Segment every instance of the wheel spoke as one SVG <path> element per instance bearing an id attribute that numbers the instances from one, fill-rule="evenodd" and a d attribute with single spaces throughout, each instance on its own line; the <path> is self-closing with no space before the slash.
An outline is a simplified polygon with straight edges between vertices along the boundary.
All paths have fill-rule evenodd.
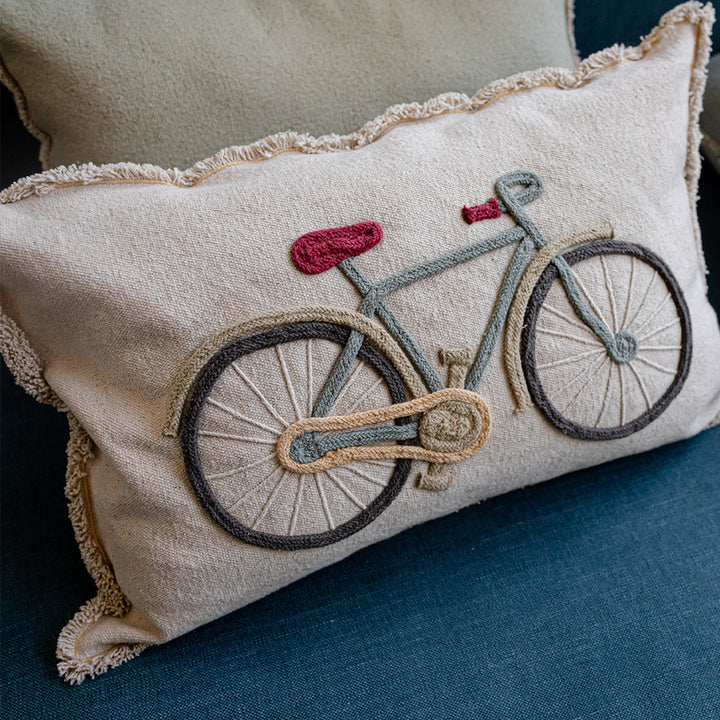
<path id="1" fill-rule="evenodd" d="M 330 530 L 335 530 L 335 524 L 332 516 L 330 510 L 325 493 L 317 473 L 313 475 L 316 485 L 321 500 L 321 504 Z"/>
<path id="2" fill-rule="evenodd" d="M 329 470 L 326 470 L 325 473 L 343 492 L 356 506 L 362 510 L 366 510 L 367 506 L 358 499 L 346 486 L 340 479 Z"/>
<path id="3" fill-rule="evenodd" d="M 286 388 L 288 394 L 296 414 L 296 420 L 302 419 L 302 415 L 293 385 L 290 378 L 289 373 L 285 359 L 279 344 L 274 346 L 278 358 Z"/>
<path id="4" fill-rule="evenodd" d="M 669 374 L 674 375 L 677 371 L 676 369 L 672 369 L 649 360 L 641 355 L 637 355 L 636 359 L 659 371 Z"/>
<path id="5" fill-rule="evenodd" d="M 641 351 L 677 351 L 682 349 L 681 345 L 666 345 L 664 346 L 640 346 L 639 349 Z"/>
<path id="6" fill-rule="evenodd" d="M 622 365 L 618 363 L 617 371 L 618 369 L 618 375 L 620 395 L 620 424 L 622 427 L 625 423 L 625 416 L 626 412 L 625 407 L 625 390 L 623 380 Z"/>
<path id="7" fill-rule="evenodd" d="M 547 303 L 542 305 L 542 309 L 547 311 L 563 319 L 570 324 L 586 331 L 591 332 L 589 328 L 584 324 L 577 320 L 571 317 L 565 313 L 552 306 Z"/>
<path id="8" fill-rule="evenodd" d="M 224 433 L 212 431 L 199 431 L 198 435 L 206 437 L 211 437 L 215 438 L 232 440 L 260 444 L 275 445 L 277 441 L 273 440 L 249 436 L 244 436 L 227 433 Z"/>
<path id="9" fill-rule="evenodd" d="M 386 487 L 387 483 L 384 483 L 366 474 L 358 469 L 352 465 L 344 465 L 343 468 L 353 473 L 371 483 L 382 487 Z"/>
<path id="10" fill-rule="evenodd" d="M 642 393 L 646 403 L 646 409 L 650 409 L 652 403 L 649 397 L 644 381 L 631 362 L 627 364 L 630 369 L 634 375 L 637 381 Z"/>
<path id="11" fill-rule="evenodd" d="M 289 423 L 282 418 L 268 400 L 252 382 L 243 371 L 239 368 L 235 362 L 231 362 L 231 366 L 234 370 L 248 386 L 260 400 L 273 417 L 279 421 L 285 428 L 289 427 Z"/>
<path id="12" fill-rule="evenodd" d="M 258 489 L 279 470 L 283 470 L 281 466 L 276 466 L 272 471 L 258 482 L 249 488 L 246 489 L 233 503 L 227 510 L 231 512 L 251 493 Z"/>
<path id="13" fill-rule="evenodd" d="M 601 408 L 597 418 L 595 422 L 595 427 L 599 427 L 598 426 L 605 411 L 609 394 L 612 376 L 612 372 L 614 363 L 610 362 L 608 377 L 604 394 Z"/>
<path id="14" fill-rule="evenodd" d="M 600 348 L 582 353 L 571 357 L 543 364 L 536 367 L 539 369 L 548 369 L 557 367 L 571 363 L 606 352 L 605 347 L 600 347 Z"/>
<path id="15" fill-rule="evenodd" d="M 334 402 L 334 407 L 338 407 L 341 400 L 357 377 L 363 366 L 362 363 L 358 363 L 358 364 L 343 385 Z"/>
<path id="16" fill-rule="evenodd" d="M 381 377 L 376 380 L 374 384 L 356 400 L 344 414 L 351 414 L 357 407 L 362 401 L 372 394 L 379 385 L 384 382 L 384 379 Z"/>
<path id="17" fill-rule="evenodd" d="M 587 290 L 579 277 L 577 273 L 573 273 L 575 280 L 586 298 L 591 308 L 595 313 L 602 323 L 607 327 L 609 327 L 598 307 Z"/>
<path id="18" fill-rule="evenodd" d="M 564 407 L 561 411 L 564 414 L 581 394 L 598 373 L 605 364 L 606 362 L 610 362 L 610 358 L 606 355 L 595 368 L 591 374 L 587 375 L 586 380 L 571 399 Z M 572 383 L 567 386 L 571 387 L 578 378 L 586 374 L 584 370 L 577 374 Z"/>
<path id="19" fill-rule="evenodd" d="M 608 294 L 610 305 L 611 315 L 613 323 L 613 332 L 617 333 L 619 329 L 617 322 L 617 317 L 616 313 L 614 291 L 611 279 L 608 273 L 605 258 L 601 253 L 600 258 L 601 264 L 606 287 Z"/>
<path id="20" fill-rule="evenodd" d="M 657 273 L 653 271 L 651 279 L 646 288 L 642 298 L 633 316 L 632 320 L 628 323 L 627 327 L 631 328 L 640 313 L 649 294 L 651 290 L 654 285 L 657 278 Z"/>
<path id="21" fill-rule="evenodd" d="M 677 317 L 672 320 L 667 322 L 665 325 L 650 332 L 643 336 L 638 338 L 638 343 L 648 339 L 653 336 L 662 332 L 670 328 L 671 327 L 680 323 L 680 318 Z"/>
<path id="22" fill-rule="evenodd" d="M 631 307 L 634 283 L 635 267 L 635 255 L 630 256 L 631 265 L 630 276 L 628 284 L 628 294 L 620 330 L 621 329 L 625 328 L 628 315 Z"/>
<path id="23" fill-rule="evenodd" d="M 667 302 L 672 296 L 668 293 L 661 302 L 653 311 L 641 324 L 634 332 L 637 335 L 647 324 L 651 320 L 658 315 L 661 310 L 662 310 Z"/>
<path id="24" fill-rule="evenodd" d="M 277 495 L 287 473 L 283 472 L 280 477 L 263 507 L 253 523 L 252 529 L 256 529 L 260 522 L 264 519 L 268 512 L 272 503 Z"/>
<path id="25" fill-rule="evenodd" d="M 585 338 L 567 333 L 563 333 L 561 332 L 543 328 L 538 328 L 538 332 L 554 336 L 560 337 L 577 341 L 587 345 L 593 345 L 597 347 L 598 343 L 597 339 L 593 340 L 589 338 Z"/>
<path id="26" fill-rule="evenodd" d="M 272 427 L 247 417 L 235 410 L 223 404 L 212 398 L 208 398 L 207 403 L 226 412 L 235 418 L 253 425 L 257 427 L 268 431 L 279 436 L 281 432 Z"/>
<path id="27" fill-rule="evenodd" d="M 235 468 L 231 470 L 219 473 L 212 474 L 208 474 L 205 476 L 207 480 L 226 478 L 243 472 L 274 459 L 277 456 L 273 453 L 255 461 L 249 465 L 239 468 Z"/>
<path id="28" fill-rule="evenodd" d="M 304 480 L 305 476 L 301 474 L 298 479 L 298 487 L 295 499 L 289 528 L 288 535 L 292 535 L 294 534 L 297 521 L 299 515 L 302 497 Z"/>

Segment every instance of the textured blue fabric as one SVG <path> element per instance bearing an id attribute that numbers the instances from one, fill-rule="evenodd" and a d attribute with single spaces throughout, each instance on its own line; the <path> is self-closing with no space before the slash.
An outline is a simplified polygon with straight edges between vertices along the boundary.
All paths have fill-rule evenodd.
<path id="1" fill-rule="evenodd" d="M 717 720 L 720 709 L 720 427 L 690 440 L 506 495 L 417 528 L 368 549 L 240 611 L 143 655 L 126 665 L 75 688 L 63 684 L 56 675 L 54 649 L 58 631 L 94 590 L 74 544 L 63 497 L 65 422 L 53 409 L 37 405 L 16 387 L 2 367 L 2 649 L 2 717 L 11 720 L 71 720 L 254 719 L 487 718 L 491 720 Z M 583 55 L 616 41 L 635 43 L 674 2 L 576 0 L 576 32 Z M 710 299 L 720 309 L 720 177 L 706 167 L 701 182 L 700 214 L 711 277 Z M 35 150 L 20 133 L 7 140 L 12 129 L 3 111 L 2 185 L 37 168 L 26 163 Z"/>
<path id="2" fill-rule="evenodd" d="M 595 0 L 574 0 L 575 14 L 575 32 L 578 49 L 583 57 L 616 43 L 622 43 L 628 45 L 636 45 L 640 37 L 648 34 L 657 24 L 661 16 L 685 0 L 604 0 L 600 3 Z M 720 28 L 716 22 L 712 35 L 713 45 L 716 53 L 720 42 Z"/>
<path id="3" fill-rule="evenodd" d="M 92 589 L 74 550 L 62 507 L 61 458 L 52 470 L 56 483 L 38 486 L 32 469 L 43 455 L 34 451 L 27 434 L 38 413 L 10 436 L 4 488 L 3 704 L 7 718 L 93 718 L 118 720 L 144 718 L 344 718 L 502 718 L 703 720 L 720 717 L 717 667 L 720 656 L 720 427 L 690 440 L 500 497 L 414 529 L 362 552 L 242 610 L 161 647 L 151 649 L 128 664 L 75 688 L 63 685 L 54 673 L 53 650 L 56 631 Z"/>

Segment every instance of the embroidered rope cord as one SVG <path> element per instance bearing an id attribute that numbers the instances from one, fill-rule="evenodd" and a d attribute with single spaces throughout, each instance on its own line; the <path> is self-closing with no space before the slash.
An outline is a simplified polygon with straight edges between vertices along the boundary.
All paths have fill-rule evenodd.
<path id="1" fill-rule="evenodd" d="M 478 452 L 486 441 L 490 431 L 491 421 L 489 409 L 484 400 L 477 394 L 460 388 L 447 388 L 404 403 L 350 415 L 321 418 L 309 418 L 296 422 L 284 431 L 277 443 L 276 452 L 279 462 L 287 469 L 300 474 L 315 472 L 366 459 L 412 458 L 436 463 L 455 462 L 468 458 Z M 483 425 L 476 440 L 463 450 L 452 452 L 442 452 L 416 446 L 355 446 L 330 451 L 318 460 L 310 463 L 300 463 L 292 459 L 290 452 L 292 442 L 305 433 L 352 429 L 365 425 L 370 425 L 425 412 L 447 401 L 455 401 L 471 405 L 478 413 Z"/>
<path id="2" fill-rule="evenodd" d="M 689 373 L 692 351 L 691 323 L 688 309 L 681 289 L 674 275 L 662 259 L 645 247 L 632 243 L 606 239 L 601 239 L 571 249 L 562 256 L 569 267 L 598 256 L 629 255 L 647 264 L 654 272 L 652 283 L 657 275 L 661 278 L 675 308 L 682 335 L 678 351 L 678 364 L 676 369 L 660 367 L 660 371 L 673 376 L 667 387 L 657 401 L 631 420 L 627 420 L 623 399 L 622 363 L 611 358 L 609 351 L 606 356 L 609 362 L 608 374 L 604 389 L 602 404 L 594 426 L 579 423 L 565 416 L 558 410 L 542 384 L 536 354 L 538 317 L 552 285 L 561 273 L 553 262 L 547 265 L 536 285 L 527 306 L 521 338 L 521 359 L 529 393 L 541 412 L 562 432 L 577 439 L 595 441 L 622 438 L 642 429 L 662 414 L 681 389 Z M 608 393 L 613 374 L 617 374 L 620 385 L 620 425 L 600 427 L 599 423 L 606 410 Z M 596 376 L 603 364 L 599 363 L 591 372 L 590 381 Z M 572 358 L 593 357 L 593 351 L 587 351 Z M 638 355 L 638 360 L 648 364 L 659 364 Z M 647 402 L 647 389 L 639 383 Z M 661 331 L 661 327 L 651 331 L 651 335 Z M 628 362 L 631 372 L 638 373 Z M 650 319 L 658 313 L 652 312 Z"/>
<path id="3" fill-rule="evenodd" d="M 464 386 L 468 367 L 472 359 L 472 350 L 469 346 L 462 348 L 441 348 L 439 352 L 439 357 L 440 363 L 448 368 L 448 372 L 447 387 L 463 388 Z"/>
<path id="4" fill-rule="evenodd" d="M 472 350 L 469 346 L 464 348 L 440 348 L 439 353 L 439 359 L 441 364 L 447 367 L 448 376 L 447 387 L 464 388 L 468 367 L 472 359 Z M 435 492 L 447 490 L 453 483 L 453 475 L 448 464 L 442 463 L 430 463 L 426 471 L 419 473 L 416 479 L 416 484 L 418 488 Z"/>
<path id="5" fill-rule="evenodd" d="M 311 483 L 302 477 L 312 476 L 315 471 L 304 465 L 300 473 L 291 473 L 274 459 L 268 473 L 258 482 L 244 486 L 244 472 L 264 459 L 257 460 L 234 472 L 243 492 L 228 503 L 215 493 L 212 482 L 219 475 L 204 473 L 199 441 L 202 437 L 200 419 L 218 381 L 225 372 L 237 373 L 237 360 L 248 359 L 252 364 L 254 353 L 301 340 L 327 340 L 344 347 L 353 331 L 344 325 L 309 320 L 265 328 L 252 334 L 232 339 L 213 355 L 202 369 L 188 397 L 182 421 L 180 438 L 187 476 L 199 501 L 214 521 L 226 531 L 244 542 L 271 549 L 294 550 L 320 547 L 339 541 L 360 530 L 382 513 L 395 498 L 407 480 L 411 464 L 409 459 L 398 459 L 389 464 L 392 473 L 386 483 L 366 475 L 361 470 L 348 466 L 352 471 L 380 488 L 377 495 L 367 502 L 353 503 L 354 511 L 349 516 L 339 517 L 333 509 L 331 499 L 323 486 L 319 475 L 313 478 L 326 518 L 328 529 L 324 531 L 296 533 L 298 518 L 297 504 L 302 502 L 302 487 Z M 385 355 L 368 342 L 363 342 L 357 357 L 360 362 L 368 364 L 382 379 L 394 408 L 407 401 L 408 393 L 400 374 Z M 278 502 L 278 493 L 282 485 L 298 482 L 291 519 L 284 533 L 259 528 L 272 503 Z M 265 501 L 259 511 L 253 511 L 254 519 L 243 519 L 238 505 L 267 482 L 273 483 L 266 492 Z M 411 417 L 397 417 L 394 426 L 401 428 L 412 423 Z M 254 392 L 259 401 L 262 389 L 254 385 Z"/>
<path id="6" fill-rule="evenodd" d="M 461 214 L 463 218 L 469 225 L 482 220 L 498 218 L 502 215 L 496 198 L 490 198 L 486 203 L 471 207 L 463 206 Z"/>
<path id="7" fill-rule="evenodd" d="M 528 391 L 522 368 L 520 353 L 520 337 L 524 322 L 526 307 L 533 289 L 543 271 L 553 257 L 568 248 L 593 240 L 613 237 L 613 229 L 609 223 L 591 228 L 576 230 L 553 239 L 535 255 L 528 265 L 516 290 L 508 312 L 505 329 L 503 358 L 507 376 L 515 401 L 517 411 L 522 411 L 532 406 L 532 400 Z"/>
<path id="8" fill-rule="evenodd" d="M 319 274 L 333 267 L 347 258 L 360 255 L 378 244 L 384 235 L 381 226 L 374 222 L 364 222 L 353 225 L 310 232 L 298 238 L 293 244 L 291 250 L 291 257 L 296 267 L 303 272 L 310 274 Z"/>
<path id="9" fill-rule="evenodd" d="M 388 505 L 408 476 L 410 459 L 426 460 L 430 466 L 417 485 L 435 490 L 447 488 L 453 479 L 442 471 L 445 464 L 467 459 L 481 449 L 490 431 L 490 413 L 483 399 L 475 392 L 506 325 L 506 369 L 519 405 L 525 395 L 536 401 L 543 393 L 537 372 L 603 353 L 618 365 L 621 426 L 628 427 L 621 366 L 636 358 L 642 339 L 620 326 L 612 279 L 602 258 L 602 284 L 610 298 L 610 324 L 571 265 L 578 257 L 561 251 L 590 240 L 578 250 L 594 255 L 585 248 L 598 244 L 597 236 L 613 235 L 609 225 L 569 234 L 549 242 L 522 207 L 542 195 L 543 181 L 531 171 L 518 170 L 503 175 L 494 183 L 498 201 L 462 211 L 467 222 L 510 214 L 517 227 L 448 252 L 373 284 L 352 258 L 378 243 L 383 231 L 373 222 L 307 233 L 296 240 L 290 253 L 298 269 L 319 274 L 337 264 L 363 297 L 357 314 L 335 308 L 312 307 L 271 313 L 217 334 L 194 353 L 178 377 L 165 431 L 172 435 L 180 427 L 186 470 L 197 496 L 215 521 L 238 538 L 259 546 L 286 549 L 318 547 L 360 530 Z M 469 371 L 471 349 L 443 351 L 440 359 L 449 366 L 447 389 L 425 354 L 385 301 L 389 293 L 478 257 L 491 250 L 518 242 L 504 274 L 491 315 Z M 229 474 L 204 476 L 198 443 L 206 437 L 274 446 L 278 465 L 245 492 L 252 492 L 267 482 L 266 497 L 250 526 L 232 514 L 245 493 L 228 509 L 219 502 L 207 480 Z M 549 288 L 541 285 L 551 267 L 559 279 L 577 320 L 569 320 L 594 334 L 600 347 L 538 365 L 534 360 L 534 336 L 527 341 L 527 317 L 543 300 Z M 214 405 L 239 419 L 245 417 L 210 396 L 216 381 L 230 366 L 283 429 L 278 431 L 256 420 L 251 423 L 275 438 L 200 429 L 200 415 L 205 404 Z M 333 338 L 342 346 L 308 418 L 304 418 L 281 345 L 299 337 Z M 300 511 L 294 506 L 288 535 L 259 529 L 289 474 L 301 479 L 294 496 L 300 504 L 304 477 L 312 474 L 329 531 L 294 536 Z M 273 348 L 297 422 L 289 423 L 234 361 L 263 348 Z M 393 460 L 397 463 L 390 495 L 384 490 L 369 507 L 346 484 L 328 471 L 364 462 Z M 357 360 L 371 363 L 389 387 L 398 381 L 402 387 L 392 390 L 393 404 L 357 412 L 335 409 L 360 370 Z M 360 513 L 338 525 L 330 496 L 317 474 L 322 472 Z M 548 420 L 566 434 L 592 439 L 586 428 L 569 424 L 543 397 L 539 406 Z M 613 368 L 611 364 L 595 429 L 607 407 Z M 662 372 L 665 366 L 643 356 L 639 360 Z M 584 389 L 603 367 L 602 363 L 594 367 Z M 309 366 L 311 350 L 309 343 L 301 362 Z M 607 439 L 609 429 L 603 427 L 595 439 Z M 404 379 L 414 398 L 406 399 Z M 519 333 L 521 368 L 517 367 Z M 388 332 L 372 319 L 377 315 Z M 557 338 L 569 334 L 551 330 Z"/>
<path id="10" fill-rule="evenodd" d="M 541 195 L 543 188 L 541 179 L 531 171 L 517 170 L 501 176 L 495 183 L 495 190 L 498 197 L 498 205 L 501 212 L 510 214 L 518 227 L 513 229 L 519 231 L 519 244 L 507 268 L 492 311 L 490 319 L 475 357 L 466 377 L 465 387 L 470 390 L 477 390 L 502 332 L 513 295 L 522 275 L 534 252 L 545 245 L 546 241 L 542 234 L 525 212 L 523 206 Z M 513 189 L 518 186 L 522 186 L 518 192 Z"/>
<path id="11" fill-rule="evenodd" d="M 213 335 L 194 351 L 179 371 L 172 385 L 171 402 L 163 432 L 167 436 L 177 436 L 184 404 L 196 376 L 214 354 L 229 342 L 245 335 L 294 322 L 316 321 L 340 324 L 360 333 L 389 359 L 400 374 L 412 397 L 424 395 L 427 391 L 422 381 L 398 344 L 379 323 L 354 311 L 318 305 L 274 311 L 245 321 Z"/>
<path id="12" fill-rule="evenodd" d="M 443 387 L 443 383 L 417 344 L 385 302 L 385 296 L 394 291 L 478 257 L 495 249 L 519 241 L 519 245 L 506 272 L 490 321 L 466 381 L 467 389 L 476 391 L 501 333 L 514 290 L 534 250 L 547 244 L 542 234 L 522 209 L 522 205 L 530 202 L 542 193 L 542 180 L 530 171 L 518 170 L 501 176 L 496 182 L 496 191 L 499 197 L 498 206 L 504 212 L 509 212 L 519 226 L 448 252 L 438 257 L 407 269 L 374 285 L 362 272 L 350 257 L 340 263 L 339 267 L 360 292 L 364 299 L 360 311 L 370 315 L 377 313 L 392 335 L 397 339 L 431 391 L 437 391 Z M 329 401 L 323 398 L 323 408 Z M 513 189 L 521 185 L 519 192 Z"/>

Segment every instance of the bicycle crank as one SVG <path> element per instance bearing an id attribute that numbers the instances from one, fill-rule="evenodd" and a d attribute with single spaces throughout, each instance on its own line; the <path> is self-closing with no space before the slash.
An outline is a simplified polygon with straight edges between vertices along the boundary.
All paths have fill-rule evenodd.
<path id="1" fill-rule="evenodd" d="M 404 458 L 422 460 L 432 463 L 453 463 L 469 458 L 480 450 L 488 438 L 491 427 L 490 411 L 485 401 L 479 394 L 460 388 L 447 388 L 416 399 L 382 408 L 345 415 L 301 419 L 287 427 L 276 444 L 276 456 L 281 465 L 288 470 L 300 474 L 308 474 L 363 460 Z M 418 439 L 420 445 L 380 444 L 385 431 L 389 439 Z M 421 416 L 418 422 L 381 427 L 377 424 L 401 418 L 408 418 L 417 415 Z M 336 447 L 344 441 L 340 438 L 358 440 L 358 444 Z"/>

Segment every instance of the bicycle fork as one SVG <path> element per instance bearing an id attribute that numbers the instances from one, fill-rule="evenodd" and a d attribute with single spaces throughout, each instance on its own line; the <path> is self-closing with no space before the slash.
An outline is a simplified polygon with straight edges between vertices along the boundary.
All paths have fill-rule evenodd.
<path id="1" fill-rule="evenodd" d="M 637 355 L 639 347 L 637 338 L 630 332 L 621 328 L 614 332 L 599 316 L 599 312 L 592 305 L 591 296 L 584 289 L 580 281 L 572 271 L 571 267 L 562 256 L 558 256 L 552 260 L 552 264 L 556 267 L 562 284 L 571 306 L 579 318 L 598 338 L 602 343 L 611 359 L 620 364 L 629 362 Z"/>

